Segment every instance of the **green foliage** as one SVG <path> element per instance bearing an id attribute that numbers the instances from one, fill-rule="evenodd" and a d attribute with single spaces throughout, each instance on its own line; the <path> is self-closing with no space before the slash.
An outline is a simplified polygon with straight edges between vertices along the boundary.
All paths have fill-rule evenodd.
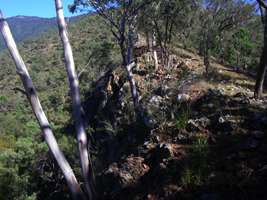
<path id="1" fill-rule="evenodd" d="M 5 150 L 14 148 L 15 138 L 16 137 L 12 136 L 0 135 L 0 151 L 4 151 Z"/>
<path id="2" fill-rule="evenodd" d="M 7 102 L 7 98 L 4 96 L 0 96 L 0 106 L 6 104 Z"/>
<path id="3" fill-rule="evenodd" d="M 182 111 L 178 116 L 176 120 L 176 124 L 175 122 L 176 127 L 179 131 L 183 129 L 185 129 L 189 119 L 189 111 Z"/>
<path id="4" fill-rule="evenodd" d="M 0 199 L 13 200 L 57 199 L 56 192 L 61 193 L 65 197 L 65 190 L 61 174 L 49 156 L 47 146 L 43 143 L 39 127 L 29 105 L 26 96 L 19 90 L 23 88 L 20 80 L 16 74 L 14 64 L 7 51 L 0 51 L 0 85 L 1 89 L 0 104 Z M 242 26 L 233 26 L 231 30 L 220 32 L 217 25 L 224 20 L 233 9 L 224 7 L 223 12 L 219 13 L 216 19 L 207 17 L 208 11 L 203 18 L 199 17 L 203 10 L 207 12 L 202 6 L 196 7 L 186 1 L 155 1 L 138 16 L 139 21 L 138 28 L 143 32 L 152 31 L 157 37 L 158 47 L 162 45 L 169 49 L 179 46 L 181 42 L 186 46 L 201 50 L 203 39 L 203 23 L 206 19 L 210 24 L 209 32 L 213 33 L 211 41 L 211 54 L 230 64 L 240 66 L 253 66 L 257 61 L 262 45 L 260 20 L 259 16 L 254 15 L 247 21 L 243 22 Z M 19 47 L 22 56 L 25 61 L 37 90 L 42 104 L 47 115 L 60 146 L 73 167 L 76 174 L 80 175 L 76 143 L 73 138 L 74 134 L 73 121 L 71 117 L 71 105 L 67 80 L 63 62 L 63 50 L 58 38 L 58 34 L 55 30 L 51 30 L 40 38 L 23 42 Z M 80 88 L 83 98 L 91 91 L 93 82 L 99 78 L 106 70 L 119 66 L 122 61 L 118 45 L 105 22 L 98 15 L 84 16 L 78 21 L 69 25 L 69 31 L 70 39 L 73 49 L 76 67 L 79 74 Z M 166 81 L 150 82 L 149 76 L 154 73 L 152 64 L 140 88 L 142 95 L 142 100 L 146 113 L 154 119 L 162 133 L 176 134 L 186 127 L 190 113 L 188 109 L 182 110 L 177 103 L 169 101 L 164 97 L 155 96 L 153 92 L 160 85 L 167 85 Z M 209 155 L 209 145 L 206 137 L 198 137 L 194 140 L 191 153 L 184 166 L 180 180 L 183 186 L 188 187 L 201 186 L 206 179 L 209 169 L 208 163 Z M 126 127 L 134 120 L 134 113 L 133 106 L 128 102 L 130 98 L 128 87 L 124 87 L 126 103 L 115 124 L 104 114 L 96 119 L 98 123 L 92 132 L 96 134 L 103 132 L 109 136 L 119 135 L 126 132 Z M 190 71 L 184 69 L 179 75 L 179 80 L 185 80 Z M 152 95 L 156 97 L 156 101 L 149 102 Z M 110 8 L 115 8 L 119 5 L 112 4 Z M 123 121 L 124 127 L 118 126 Z M 133 0 L 134 4 L 142 2 Z M 116 1 L 123 4 L 127 1 Z M 117 17 L 112 10 L 111 14 Z M 183 83 L 177 81 L 177 85 Z M 172 75 L 172 71 L 167 72 Z M 143 91 L 143 87 L 148 91 Z"/>
<path id="5" fill-rule="evenodd" d="M 249 55 L 254 47 L 254 45 L 251 38 L 252 38 L 248 30 L 244 28 L 242 28 L 239 30 L 233 35 L 234 45 L 235 48 L 240 50 L 240 52 L 243 52 L 245 56 Z"/>
<path id="6" fill-rule="evenodd" d="M 1 147 L 0 164 L 0 199 L 14 200 L 23 200 L 28 198 L 28 194 L 31 190 L 31 172 L 33 163 L 35 159 L 35 155 L 34 138 L 21 138 L 16 141 L 13 137 L 9 138 L 6 136 L 1 138 L 2 143 Z M 4 138 L 6 143 L 3 147 Z"/>
<path id="7" fill-rule="evenodd" d="M 23 88 L 20 80 L 15 71 L 15 67 L 12 60 L 6 51 L 0 51 L 0 65 L 3 66 L 0 70 L 0 85 L 1 89 L 0 104 L 0 199 L 13 200 L 57 199 L 56 195 L 49 197 L 49 193 L 56 194 L 55 190 L 64 191 L 64 184 L 58 183 L 62 181 L 62 176 L 48 157 L 48 149 L 41 139 L 41 132 L 38 124 L 32 112 L 27 99 L 23 93 L 13 88 Z M 79 164 L 77 156 L 77 144 L 73 138 L 74 134 L 73 129 L 69 128 L 72 124 L 71 115 L 71 110 L 68 85 L 63 62 L 63 50 L 60 44 L 60 41 L 55 30 L 52 30 L 38 39 L 31 41 L 27 41 L 18 46 L 22 56 L 25 61 L 36 88 L 45 112 L 51 122 L 51 126 L 58 140 L 60 146 L 66 155 L 66 156 L 75 170 Z M 98 79 L 102 72 L 117 65 L 120 61 L 120 56 L 117 52 L 118 48 L 112 40 L 108 28 L 98 16 L 87 16 L 74 23 L 69 24 L 69 30 L 70 38 L 74 53 L 75 62 L 79 72 L 84 71 L 80 77 L 80 82 L 82 94 L 87 93 L 90 89 L 92 82 Z M 74 171 L 79 174 L 79 170 Z"/>
<path id="8" fill-rule="evenodd" d="M 43 32 L 54 26 L 55 26 L 56 22 L 54 19 L 50 18 L 51 19 L 45 18 L 34 17 L 20 16 L 15 16 L 17 17 L 12 17 L 7 19 L 8 22 L 11 28 L 14 37 L 17 42 L 20 42 L 27 39 L 40 36 Z M 1 37 L 0 39 L 0 50 L 4 47 L 4 43 Z"/>
<path id="9" fill-rule="evenodd" d="M 191 155 L 186 161 L 185 166 L 182 172 L 181 177 L 181 184 L 185 187 L 194 187 L 201 186 L 207 180 L 209 172 L 208 160 L 209 152 L 209 145 L 207 139 L 207 138 L 200 136 L 198 137 L 197 137 L 193 143 Z"/>

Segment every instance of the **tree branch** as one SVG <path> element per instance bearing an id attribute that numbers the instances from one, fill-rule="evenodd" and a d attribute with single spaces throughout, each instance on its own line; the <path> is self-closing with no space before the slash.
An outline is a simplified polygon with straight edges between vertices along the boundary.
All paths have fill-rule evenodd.
<path id="1" fill-rule="evenodd" d="M 82 199 L 83 200 L 85 199 L 82 191 L 77 181 L 72 169 L 69 164 L 64 155 L 61 151 L 51 129 L 47 118 L 44 112 L 35 89 L 32 81 L 25 64 L 21 56 L 20 55 L 13 37 L 9 27 L 0 9 L 0 30 L 2 34 L 7 47 L 15 63 L 17 71 L 20 77 L 26 92 L 29 101 L 36 118 L 42 131 L 44 139 L 46 142 L 54 158 L 62 171 L 69 188 L 74 199 L 78 200 Z"/>
<path id="2" fill-rule="evenodd" d="M 87 138 L 84 125 L 85 125 L 84 120 L 82 114 L 82 109 L 79 88 L 79 83 L 76 71 L 73 57 L 72 48 L 69 41 L 66 22 L 65 21 L 62 4 L 61 0 L 55 0 L 55 4 L 59 34 L 63 45 L 65 62 L 65 66 L 69 82 L 70 92 L 72 101 L 73 113 L 73 117 L 75 122 L 76 132 L 76 136 L 78 143 L 79 153 L 81 166 L 82 170 L 82 174 L 88 198 L 92 200 L 94 191 L 93 186 L 93 176 L 92 163 L 90 158 L 90 154 L 88 152 L 88 148 L 89 144 Z"/>
<path id="3" fill-rule="evenodd" d="M 257 0 L 258 4 L 265 9 L 267 9 L 267 5 L 266 2 L 265 2 L 262 0 Z"/>

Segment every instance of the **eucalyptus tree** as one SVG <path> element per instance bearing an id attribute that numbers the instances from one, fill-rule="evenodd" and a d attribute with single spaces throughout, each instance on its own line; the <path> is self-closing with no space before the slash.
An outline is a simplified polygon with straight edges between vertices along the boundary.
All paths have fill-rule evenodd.
<path id="1" fill-rule="evenodd" d="M 75 123 L 77 140 L 79 152 L 81 167 L 82 174 L 87 195 L 90 200 L 93 198 L 93 191 L 94 193 L 93 184 L 93 172 L 92 163 L 90 158 L 90 154 L 88 152 L 89 145 L 85 129 L 85 123 L 83 119 L 82 112 L 81 97 L 80 99 L 79 84 L 78 77 L 76 72 L 75 65 L 73 57 L 72 48 L 69 39 L 67 30 L 67 26 L 65 20 L 63 10 L 63 6 L 61 0 L 55 0 L 55 4 L 56 10 L 59 33 L 63 46 L 64 52 L 65 66 L 69 82 L 70 92 L 72 101 L 73 115 Z"/>
<path id="2" fill-rule="evenodd" d="M 60 149 L 55 137 L 53 133 L 48 120 L 44 112 L 42 107 L 38 96 L 27 68 L 18 50 L 9 27 L 1 11 L 0 12 L 0 30 L 2 34 L 7 47 L 15 63 L 17 73 L 20 77 L 24 87 L 29 103 L 30 103 L 35 116 L 38 122 L 44 138 L 48 146 L 50 151 L 60 168 L 63 174 L 71 192 L 73 199 L 80 200 L 80 199 L 85 200 L 85 197 L 76 178 L 72 169 L 61 150 Z"/>
<path id="3" fill-rule="evenodd" d="M 131 94 L 133 101 L 135 111 L 136 115 L 142 119 L 144 113 L 139 101 L 139 95 L 137 89 L 136 83 L 132 73 L 132 69 L 135 65 L 133 56 L 134 40 L 136 32 L 137 22 L 137 17 L 140 10 L 144 9 L 144 7 L 152 2 L 152 0 L 89 0 L 74 0 L 73 4 L 70 7 L 70 11 L 74 12 L 75 11 L 81 8 L 88 9 L 90 12 L 92 9 L 96 12 L 102 17 L 110 28 L 111 32 L 116 40 L 119 46 L 122 60 L 122 66 L 126 71 L 131 90 Z"/>
<path id="4" fill-rule="evenodd" d="M 245 22 L 250 18 L 251 18 L 254 10 L 254 5 L 249 4 L 245 1 L 241 0 L 203 0 L 200 4 L 200 12 L 199 16 L 201 25 L 199 30 L 200 40 L 200 51 L 203 55 L 204 59 L 204 64 L 206 68 L 207 74 L 210 70 L 210 52 L 214 45 L 215 40 L 222 42 L 222 37 L 224 33 L 231 30 L 236 27 Z"/>
<path id="5" fill-rule="evenodd" d="M 262 17 L 262 21 L 264 25 L 264 41 L 263 48 L 258 69 L 257 76 L 254 93 L 255 98 L 261 98 L 263 93 L 263 87 L 266 74 L 267 64 L 267 3 L 263 0 L 257 0 L 257 2 L 259 5 L 261 12 Z"/>
<path id="6" fill-rule="evenodd" d="M 138 21 L 136 22 L 138 23 L 137 27 L 138 31 L 139 31 L 145 35 L 146 41 L 146 47 L 149 54 L 148 61 L 150 61 L 152 56 L 154 61 L 155 70 L 158 70 L 159 64 L 158 58 L 157 47 L 156 36 L 155 31 L 153 27 L 153 23 L 150 17 L 152 16 L 147 13 L 151 13 L 151 8 L 153 8 L 152 4 L 154 3 L 154 2 L 147 6 L 142 10 L 142 11 L 138 17 Z"/>
<path id="7" fill-rule="evenodd" d="M 84 180 L 84 184 L 85 191 L 82 190 L 76 178 L 72 169 L 60 149 L 50 127 L 48 120 L 43 110 L 27 68 L 19 53 L 8 25 L 1 12 L 0 13 L 0 29 L 10 53 L 16 65 L 17 72 L 21 79 L 27 96 L 40 127 L 43 133 L 43 136 L 54 158 L 62 171 L 74 199 L 79 200 L 92 200 L 94 195 L 93 182 L 93 175 L 92 166 L 89 153 L 88 152 L 88 145 L 87 136 L 85 130 L 85 124 L 83 120 L 81 102 L 79 90 L 79 85 L 73 57 L 72 50 L 69 39 L 61 0 L 55 0 L 55 4 L 59 34 L 63 45 L 66 71 L 69 80 L 70 94 L 72 100 L 73 110 L 73 117 L 75 122 L 78 147 L 79 151 L 82 175 Z"/>
<path id="8" fill-rule="evenodd" d="M 181 0 L 155 0 L 147 6 L 145 8 L 142 12 L 143 13 L 142 17 L 139 22 L 144 31 L 150 32 L 150 37 L 155 35 L 157 44 L 161 50 L 161 59 L 164 66 L 169 66 L 169 61 L 170 47 L 173 41 L 175 35 L 186 27 L 189 22 L 188 16 L 190 12 L 195 11 L 196 4 L 196 0 L 191 1 Z"/>

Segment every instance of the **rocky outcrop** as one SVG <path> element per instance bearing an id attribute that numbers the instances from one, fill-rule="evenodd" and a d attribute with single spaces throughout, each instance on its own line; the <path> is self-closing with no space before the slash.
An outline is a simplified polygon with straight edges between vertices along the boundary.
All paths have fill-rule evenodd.
<path id="1" fill-rule="evenodd" d="M 127 187 L 132 187 L 138 183 L 142 177 L 143 176 L 150 170 L 149 166 L 144 163 L 144 158 L 140 157 L 138 157 L 130 156 L 123 161 L 118 163 L 119 162 L 112 163 L 104 172 L 102 178 L 103 182 L 101 183 L 104 185 L 106 192 L 110 192 L 115 193 L 120 191 Z"/>

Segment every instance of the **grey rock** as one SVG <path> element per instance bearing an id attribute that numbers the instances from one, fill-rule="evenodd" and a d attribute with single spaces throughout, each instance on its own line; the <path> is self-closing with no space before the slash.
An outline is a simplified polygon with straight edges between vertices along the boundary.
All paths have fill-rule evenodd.
<path id="1" fill-rule="evenodd" d="M 163 102 L 163 98 L 160 96 L 154 96 L 150 98 L 149 103 L 151 104 L 153 104 L 156 105 L 154 104 L 158 105 Z"/>
<path id="2" fill-rule="evenodd" d="M 160 141 L 160 137 L 157 135 L 156 135 L 152 137 L 152 141 L 155 143 L 159 143 Z"/>
<path id="3" fill-rule="evenodd" d="M 177 136 L 178 140 L 186 140 L 188 137 L 186 135 L 182 134 L 178 134 Z"/>
<path id="4" fill-rule="evenodd" d="M 201 117 L 201 118 L 193 120 L 193 119 L 188 120 L 187 127 L 188 130 L 191 131 L 198 131 L 202 129 L 202 128 L 206 128 L 207 127 L 211 124 L 211 120 L 209 118 L 205 117 Z"/>
<path id="5" fill-rule="evenodd" d="M 221 117 L 218 119 L 219 123 L 225 123 L 226 121 L 224 117 Z"/>
<path id="6" fill-rule="evenodd" d="M 120 163 L 113 163 L 109 166 L 107 170 L 105 170 L 102 177 L 103 187 L 104 187 L 109 191 L 119 191 L 129 186 L 131 186 L 138 183 L 139 179 L 145 174 L 149 171 L 150 168 L 144 162 L 144 158 L 140 157 L 132 157 L 134 156 L 130 157 Z"/>
<path id="7" fill-rule="evenodd" d="M 144 116 L 143 119 L 145 126 L 149 128 L 154 128 L 156 124 L 156 120 L 154 119 L 150 116 Z"/>
<path id="8" fill-rule="evenodd" d="M 170 88 L 166 85 L 162 85 L 164 86 L 160 86 L 155 92 L 155 94 L 162 97 L 167 96 L 170 92 Z"/>
<path id="9" fill-rule="evenodd" d="M 145 148 L 149 150 L 155 147 L 155 144 L 153 142 L 149 141 L 145 142 L 143 145 Z"/>
<path id="10" fill-rule="evenodd" d="M 214 95 L 221 96 L 225 94 L 225 90 L 222 88 L 218 88 L 220 89 L 214 88 L 216 89 L 209 89 L 208 92 L 212 95 Z"/>
<path id="11" fill-rule="evenodd" d="M 181 103 L 186 102 L 190 100 L 190 96 L 187 94 L 179 94 L 178 93 L 177 98 L 178 103 Z"/>
<path id="12" fill-rule="evenodd" d="M 235 123 L 236 121 L 235 122 L 234 116 L 232 116 L 228 114 L 227 115 L 219 117 L 218 122 L 219 120 L 219 123 L 231 122 Z"/>

